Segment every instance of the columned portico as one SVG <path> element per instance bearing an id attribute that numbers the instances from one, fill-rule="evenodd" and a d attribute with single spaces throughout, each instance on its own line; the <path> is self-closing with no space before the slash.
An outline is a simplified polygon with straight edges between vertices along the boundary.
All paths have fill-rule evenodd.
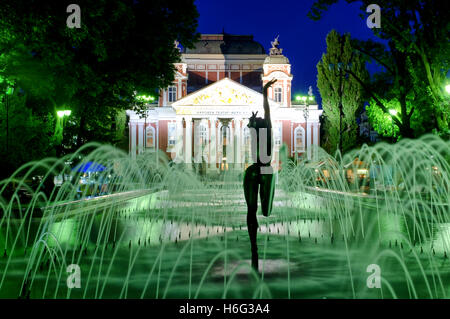
<path id="1" fill-rule="evenodd" d="M 251 153 L 251 135 L 247 127 L 248 121 L 253 112 L 258 112 L 258 117 L 264 117 L 263 100 L 263 95 L 230 79 L 225 78 L 174 102 L 171 107 L 159 107 L 150 109 L 146 117 L 142 118 L 136 113 L 129 111 L 130 119 L 130 151 L 134 157 L 141 152 L 143 147 L 147 152 L 159 149 L 168 153 L 168 157 L 177 162 L 184 162 L 188 168 L 193 162 L 195 167 L 209 173 L 217 172 L 221 170 L 237 170 L 241 171 L 253 163 Z M 273 139 L 272 164 L 276 170 L 279 166 L 280 157 L 279 149 L 282 144 L 287 144 L 287 152 L 289 156 L 296 157 L 304 155 L 313 160 L 317 157 L 317 151 L 313 149 L 312 145 L 319 145 L 319 117 L 321 113 L 316 104 L 308 107 L 309 117 L 305 120 L 303 111 L 305 107 L 284 107 L 269 98 L 269 105 L 271 114 Z"/>

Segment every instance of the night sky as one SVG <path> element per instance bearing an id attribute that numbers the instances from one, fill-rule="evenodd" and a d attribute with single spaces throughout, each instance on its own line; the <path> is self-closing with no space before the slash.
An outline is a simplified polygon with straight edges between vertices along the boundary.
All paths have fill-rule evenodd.
<path id="1" fill-rule="evenodd" d="M 360 4 L 348 4 L 344 1 L 332 6 L 328 12 L 318 21 L 314 21 L 306 16 L 315 0 L 287 0 L 271 1 L 237 0 L 218 1 L 214 0 L 195 0 L 200 15 L 198 32 L 207 34 L 222 33 L 223 28 L 226 33 L 243 35 L 250 34 L 254 35 L 254 39 L 263 45 L 267 52 L 271 46 L 270 42 L 279 34 L 280 47 L 283 48 L 283 54 L 287 56 L 292 66 L 293 80 L 293 99 L 295 94 L 306 94 L 310 85 L 312 85 L 314 94 L 318 96 L 316 66 L 322 55 L 326 50 L 326 35 L 334 28 L 340 33 L 350 32 L 352 37 L 363 40 L 370 39 L 377 39 L 366 25 L 366 20 L 361 18 Z M 373 70 L 373 66 L 369 66 L 369 71 Z"/>

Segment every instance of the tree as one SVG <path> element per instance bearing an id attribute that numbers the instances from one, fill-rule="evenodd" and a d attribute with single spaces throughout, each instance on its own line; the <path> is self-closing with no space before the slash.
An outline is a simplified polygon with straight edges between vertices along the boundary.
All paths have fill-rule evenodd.
<path id="1" fill-rule="evenodd" d="M 12 171 L 28 161 L 38 160 L 46 156 L 55 155 L 53 147 L 54 145 L 54 120 L 51 116 L 47 117 L 34 117 L 30 108 L 24 107 L 25 97 L 18 94 L 12 96 L 3 97 L 0 107 L 0 165 L 2 169 L 0 172 L 0 178 L 7 177 Z M 4 104 L 8 102 L 8 107 Z M 8 115 L 8 121 L 5 120 Z"/>
<path id="2" fill-rule="evenodd" d="M 389 137 L 393 140 L 399 136 L 406 137 L 417 137 L 427 132 L 431 132 L 433 128 L 437 126 L 433 113 L 433 102 L 428 93 L 425 77 L 421 75 L 417 75 L 413 72 L 418 69 L 410 66 L 411 62 L 411 57 L 406 57 L 406 74 L 402 77 L 403 82 L 395 81 L 395 77 L 393 73 L 389 72 L 384 72 L 374 75 L 372 80 L 371 89 L 379 98 L 380 103 L 377 103 L 373 98 L 369 99 L 369 105 L 367 108 L 367 114 L 372 127 L 374 127 L 380 136 Z M 378 104 L 382 104 L 389 112 L 385 112 Z M 400 123 L 396 125 L 393 119 L 398 119 Z M 390 67 L 395 68 L 392 64 Z"/>
<path id="3" fill-rule="evenodd" d="M 343 153 L 355 146 L 357 138 L 357 129 L 356 116 L 363 107 L 364 98 L 363 89 L 358 81 L 353 77 L 348 75 L 349 70 L 360 78 L 365 79 L 367 75 L 364 62 L 360 57 L 359 54 L 355 54 L 350 42 L 350 34 L 340 35 L 333 29 L 327 36 L 326 40 L 327 44 L 327 52 L 323 55 L 321 61 L 317 64 L 318 76 L 317 84 L 321 96 L 325 119 L 325 129 L 324 146 L 327 151 L 331 153 L 335 152 L 338 146 Z"/>
<path id="4" fill-rule="evenodd" d="M 123 128 L 123 111 L 133 105 L 136 92 L 154 92 L 169 85 L 175 73 L 173 63 L 179 60 L 180 54 L 173 44 L 176 39 L 184 47 L 191 47 L 197 38 L 196 30 L 198 14 L 193 0 L 172 1 L 168 0 L 137 1 L 125 0 L 85 0 L 77 2 L 81 9 L 81 28 L 68 28 L 65 21 L 69 15 L 66 10 L 71 1 L 40 0 L 38 5 L 32 5 L 26 0 L 4 0 L 0 6 L 0 75 L 14 83 L 15 87 L 23 90 L 25 101 L 23 105 L 32 111 L 32 115 L 40 118 L 55 117 L 58 109 L 71 109 L 72 113 L 66 124 L 63 143 L 68 146 L 76 147 L 93 140 L 110 143 L 117 142 L 117 117 L 120 113 Z"/>
<path id="5" fill-rule="evenodd" d="M 435 131 L 442 136 L 449 136 L 449 100 L 444 91 L 445 77 L 449 70 L 450 43 L 448 31 L 450 27 L 450 22 L 447 17 L 448 11 L 448 2 L 437 0 L 420 1 L 386 0 L 381 0 L 376 2 L 381 8 L 381 28 L 373 28 L 375 35 L 388 42 L 387 48 L 381 48 L 383 45 L 367 42 L 358 49 L 369 58 L 385 67 L 387 74 L 392 77 L 390 86 L 395 94 L 395 100 L 399 103 L 400 111 L 397 116 L 391 117 L 403 137 L 416 137 L 418 132 L 414 132 L 414 124 L 411 124 L 411 119 L 425 113 L 424 109 L 432 108 L 431 116 Z M 378 95 L 376 90 L 377 86 L 362 82 L 373 103 L 387 116 L 389 116 L 389 108 L 382 103 L 383 94 Z M 320 19 L 322 13 L 339 0 L 317 0 L 308 15 L 315 20 Z M 422 96 L 423 92 L 432 103 L 420 104 L 414 97 Z M 367 6 L 373 2 L 369 0 L 358 1 L 362 2 L 361 9 L 364 18 Z M 358 0 L 345 0 L 350 4 Z M 392 99 L 384 97 L 384 100 L 390 101 Z M 426 81 L 420 81 L 416 79 L 423 79 Z M 412 98 L 409 102 L 408 97 Z"/>

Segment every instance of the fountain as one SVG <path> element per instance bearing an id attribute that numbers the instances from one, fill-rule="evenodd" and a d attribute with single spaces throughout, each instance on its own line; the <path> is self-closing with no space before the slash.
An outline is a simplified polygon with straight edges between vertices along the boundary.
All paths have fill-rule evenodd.
<path id="1" fill-rule="evenodd" d="M 319 159 L 315 164 L 282 158 L 282 169 L 279 173 L 272 216 L 264 218 L 260 213 L 258 239 L 261 274 L 256 274 L 250 265 L 250 247 L 246 226 L 246 206 L 243 194 L 241 176 L 225 171 L 224 183 L 204 179 L 193 171 L 186 171 L 182 164 L 171 164 L 164 155 L 156 153 L 140 153 L 135 159 L 113 147 L 92 143 L 61 159 L 52 158 L 26 164 L 0 184 L 0 298 L 339 298 L 447 298 L 450 294 L 450 269 L 448 260 L 450 235 L 449 195 L 450 181 L 450 142 L 428 135 L 416 140 L 402 140 L 394 145 L 381 143 L 371 147 L 366 146 L 343 155 L 330 156 L 320 149 L 313 150 Z M 67 163 L 98 163 L 107 169 L 96 173 L 98 182 L 88 186 L 78 184 L 84 172 L 69 171 Z M 380 272 L 380 288 L 369 285 L 372 265 L 379 266 Z M 80 288 L 68 285 L 74 266 L 79 266 Z M 49 187 L 49 181 L 60 175 L 67 176 L 58 188 Z"/>

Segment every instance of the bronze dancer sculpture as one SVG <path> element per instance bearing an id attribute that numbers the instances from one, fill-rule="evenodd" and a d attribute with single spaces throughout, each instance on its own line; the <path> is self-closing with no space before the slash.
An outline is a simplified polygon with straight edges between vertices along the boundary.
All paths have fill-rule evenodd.
<path id="1" fill-rule="evenodd" d="M 247 226 L 251 244 L 252 262 L 252 266 L 258 273 L 258 259 L 257 238 L 258 220 L 257 222 L 258 196 L 258 187 L 259 190 L 262 209 L 262 213 L 266 218 L 270 215 L 272 208 L 274 189 L 274 184 L 273 171 L 271 166 L 272 140 L 272 129 L 269 105 L 267 95 L 267 89 L 277 81 L 274 79 L 265 84 L 263 89 L 264 101 L 264 118 L 257 118 L 254 112 L 249 120 L 248 128 L 250 128 L 252 140 L 253 164 L 246 169 L 244 176 L 244 193 L 247 205 Z"/>

